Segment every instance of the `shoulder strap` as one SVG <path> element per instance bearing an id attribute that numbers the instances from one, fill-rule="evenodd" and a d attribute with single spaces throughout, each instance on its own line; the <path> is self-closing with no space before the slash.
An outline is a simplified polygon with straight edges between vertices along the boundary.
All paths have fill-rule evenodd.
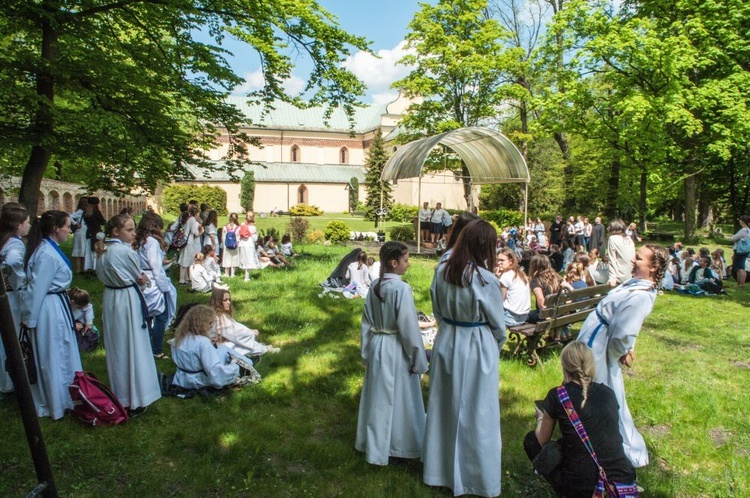
<path id="1" fill-rule="evenodd" d="M 614 497 L 618 496 L 617 492 L 614 487 L 608 480 L 605 471 L 598 461 L 596 454 L 589 437 L 582 423 L 569 398 L 567 391 L 563 385 L 557 387 L 557 395 L 568 417 L 581 441 L 593 459 L 598 469 L 599 474 L 599 478 L 592 498 L 602 498 L 605 496 L 604 491 L 606 489 L 609 496 Z"/>

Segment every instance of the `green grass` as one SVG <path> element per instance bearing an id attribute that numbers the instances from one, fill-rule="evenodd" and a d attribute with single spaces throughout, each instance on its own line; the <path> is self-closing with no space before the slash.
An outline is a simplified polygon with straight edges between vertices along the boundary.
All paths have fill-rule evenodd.
<path id="1" fill-rule="evenodd" d="M 258 367 L 264 381 L 227 396 L 210 399 L 165 398 L 152 405 L 146 414 L 120 427 L 86 428 L 71 416 L 57 422 L 40 420 L 61 496 L 89 497 L 110 496 L 248 496 L 273 497 L 384 496 L 449 497 L 451 492 L 422 485 L 421 463 L 397 463 L 384 468 L 367 465 L 354 448 L 357 409 L 364 370 L 359 357 L 359 322 L 363 301 L 319 297 L 318 282 L 323 281 L 350 247 L 299 246 L 302 255 L 294 269 L 256 272 L 252 281 L 230 280 L 236 311 L 242 321 L 261 331 L 260 339 L 282 347 L 280 355 L 267 355 Z M 750 496 L 750 422 L 746 412 L 750 404 L 750 359 L 749 292 L 729 287 L 729 297 L 701 299 L 669 294 L 660 297 L 638 340 L 636 368 L 626 380 L 630 408 L 648 443 L 652 464 L 639 472 L 639 483 L 647 489 L 647 496 Z M 561 380 L 557 351 L 551 351 L 534 370 L 520 361 L 503 357 L 500 366 L 500 394 L 503 447 L 503 496 L 552 497 L 544 481 L 533 475 L 522 448 L 522 437 L 534 427 L 533 402 Z M 0 496 L 22 496 L 34 487 L 35 478 L 14 396 L 0 400 Z M 413 286 L 418 309 L 430 311 L 429 288 L 435 260 L 415 258 L 405 279 Z M 84 367 L 106 380 L 104 350 L 83 354 Z M 73 284 L 91 290 L 98 312 L 102 287 L 94 277 L 79 277 Z M 190 295 L 181 287 L 179 302 L 206 301 L 205 296 Z M 174 371 L 170 359 L 157 364 L 162 371 Z"/>

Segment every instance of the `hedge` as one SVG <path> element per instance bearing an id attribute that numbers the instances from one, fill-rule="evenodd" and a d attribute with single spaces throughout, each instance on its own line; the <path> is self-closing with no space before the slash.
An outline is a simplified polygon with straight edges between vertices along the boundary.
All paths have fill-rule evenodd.
<path id="1" fill-rule="evenodd" d="M 216 210 L 219 215 L 227 215 L 227 192 L 220 187 L 214 187 L 206 185 L 184 185 L 178 184 L 165 187 L 162 194 L 162 199 L 164 208 L 167 213 L 180 213 L 179 204 L 186 203 L 190 200 L 196 200 L 199 204 L 206 203 L 211 209 Z"/>

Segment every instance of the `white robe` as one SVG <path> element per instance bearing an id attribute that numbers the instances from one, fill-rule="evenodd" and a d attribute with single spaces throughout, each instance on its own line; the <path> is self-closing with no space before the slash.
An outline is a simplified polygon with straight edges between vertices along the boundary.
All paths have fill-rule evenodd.
<path id="1" fill-rule="evenodd" d="M 150 317 L 155 317 L 166 310 L 168 314 L 167 323 L 171 321 L 176 312 L 177 298 L 177 292 L 171 280 L 167 275 L 163 265 L 165 254 L 159 242 L 153 237 L 149 236 L 144 244 L 138 250 L 139 261 L 142 271 L 147 275 L 151 282 L 151 287 L 144 290 L 144 296 L 148 305 Z"/>
<path id="2" fill-rule="evenodd" d="M 609 292 L 605 298 L 597 305 L 596 312 L 589 315 L 584 323 L 578 336 L 577 340 L 586 344 L 593 350 L 596 367 L 594 381 L 606 385 L 614 391 L 619 407 L 619 424 L 626 456 L 637 469 L 648 464 L 649 460 L 646 444 L 635 426 L 627 404 L 624 388 L 624 383 L 619 359 L 630 350 L 634 349 L 636 340 L 645 319 L 651 312 L 656 298 L 656 291 L 651 281 L 645 280 L 631 279 Z"/>
<path id="3" fill-rule="evenodd" d="M 499 348 L 506 339 L 501 289 L 494 273 L 479 268 L 482 279 L 474 272 L 471 284 L 463 289 L 444 281 L 445 264 L 440 264 L 436 270 L 431 288 L 433 312 L 439 326 L 431 358 L 430 373 L 430 390 L 423 455 L 424 469 L 424 482 L 429 485 L 450 487 L 455 495 L 472 494 L 483 496 L 498 496 L 501 491 L 501 442 L 499 404 Z M 446 321 L 461 322 L 467 325 L 452 325 Z"/>
<path id="4" fill-rule="evenodd" d="M 70 215 L 71 224 L 80 224 L 79 228 L 74 232 L 74 241 L 72 253 L 72 257 L 77 258 L 84 258 L 86 253 L 86 246 L 89 242 L 86 237 L 87 235 L 87 225 L 83 219 L 84 215 L 84 211 L 79 209 Z"/>
<path id="5" fill-rule="evenodd" d="M 183 229 L 187 238 L 187 243 L 180 251 L 178 263 L 181 267 L 190 267 L 194 262 L 195 254 L 201 250 L 201 244 L 199 232 L 199 225 L 195 217 L 190 216 L 183 227 Z"/>
<path id="6" fill-rule="evenodd" d="M 223 344 L 234 349 L 239 353 L 243 355 L 261 355 L 267 353 L 269 346 L 265 344 L 258 342 L 254 331 L 233 318 L 223 314 L 217 313 L 216 325 L 218 334 L 224 339 Z"/>
<path id="7" fill-rule="evenodd" d="M 192 291 L 206 293 L 212 290 L 213 279 L 203 264 L 199 263 L 195 263 L 190 268 L 190 273 L 191 287 Z"/>
<path id="8" fill-rule="evenodd" d="M 106 242 L 106 251 L 97 258 L 96 274 L 105 286 L 102 299 L 102 318 L 107 367 L 111 389 L 123 405 L 132 409 L 147 406 L 161 397 L 161 391 L 151 347 L 149 329 L 145 326 L 141 300 L 142 296 L 140 289 L 134 285 L 141 272 L 138 255 L 131 247 L 113 238 Z"/>
<path id="9" fill-rule="evenodd" d="M 23 297 L 21 321 L 30 328 L 35 329 L 31 334 L 39 381 L 31 387 L 38 417 L 50 416 L 54 419 L 62 418 L 65 410 L 74 408 L 68 389 L 74 378 L 75 372 L 82 371 L 82 368 L 69 300 L 65 293 L 72 280 L 72 270 L 59 253 L 51 241 L 43 240 L 29 260 L 27 271 L 28 285 Z"/>
<path id="10" fill-rule="evenodd" d="M 239 244 L 238 226 L 235 225 L 233 229 L 228 223 L 222 231 L 222 241 L 221 241 L 223 249 L 221 266 L 224 268 L 239 267 L 240 262 L 239 257 L 239 249 L 236 247 L 232 249 L 226 247 L 226 235 L 229 230 L 235 232 L 235 237 Z"/>
<path id="11" fill-rule="evenodd" d="M 205 387 L 221 388 L 235 381 L 239 376 L 239 365 L 230 361 L 230 356 L 225 346 L 214 347 L 210 340 L 204 336 L 189 335 L 183 338 L 179 345 L 171 347 L 171 351 L 174 361 L 178 368 L 175 374 L 172 384 L 187 389 L 198 389 Z"/>
<path id="12" fill-rule="evenodd" d="M 25 245 L 21 239 L 17 237 L 10 237 L 0 251 L 0 260 L 7 268 L 7 283 L 11 288 L 7 293 L 12 315 L 15 330 L 17 334 L 20 326 L 21 313 L 22 295 L 26 285 L 26 276 L 24 268 Z M 14 388 L 10 375 L 5 368 L 6 359 L 7 357 L 1 340 L 0 343 L 0 392 L 12 392 Z"/>
<path id="13" fill-rule="evenodd" d="M 260 269 L 261 267 L 256 251 L 256 244 L 258 239 L 257 228 L 251 224 L 247 224 L 252 237 L 246 238 L 239 237 L 239 228 L 237 233 L 238 239 L 239 267 L 244 270 Z"/>
<path id="14" fill-rule="evenodd" d="M 359 406 L 355 449 L 365 453 L 367 462 L 376 465 L 387 465 L 389 457 L 410 458 L 420 458 L 426 417 L 419 376 L 427 371 L 428 366 L 411 288 L 395 274 L 384 274 L 380 291 L 383 302 L 371 291 L 367 297 L 361 321 L 361 354 L 366 367 L 365 377 Z"/>

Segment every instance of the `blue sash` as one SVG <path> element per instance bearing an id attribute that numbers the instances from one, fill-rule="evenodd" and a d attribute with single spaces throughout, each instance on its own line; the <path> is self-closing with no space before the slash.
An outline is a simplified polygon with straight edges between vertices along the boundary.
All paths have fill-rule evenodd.
<path id="1" fill-rule="evenodd" d="M 150 324 L 148 308 L 145 298 L 140 288 L 137 283 L 133 283 L 133 284 L 121 287 L 107 286 L 105 284 L 105 288 L 113 290 L 121 290 L 130 288 L 134 288 L 136 290 L 139 300 L 142 314 L 143 318 L 142 328 L 147 329 L 151 332 L 151 324 Z"/>
<path id="2" fill-rule="evenodd" d="M 457 327 L 461 327 L 474 328 L 489 325 L 489 322 L 468 322 L 456 321 L 443 317 L 442 319 L 444 322 Z"/>
<path id="3" fill-rule="evenodd" d="M 586 345 L 590 348 L 592 348 L 593 343 L 597 335 L 603 326 L 609 326 L 609 324 L 602 316 L 596 308 L 594 311 L 596 316 L 600 323 L 596 327 L 592 333 Z"/>
<path id="4" fill-rule="evenodd" d="M 48 237 L 44 237 L 44 238 L 57 252 L 72 272 L 73 266 L 69 259 L 60 248 L 58 244 L 53 241 Z"/>

